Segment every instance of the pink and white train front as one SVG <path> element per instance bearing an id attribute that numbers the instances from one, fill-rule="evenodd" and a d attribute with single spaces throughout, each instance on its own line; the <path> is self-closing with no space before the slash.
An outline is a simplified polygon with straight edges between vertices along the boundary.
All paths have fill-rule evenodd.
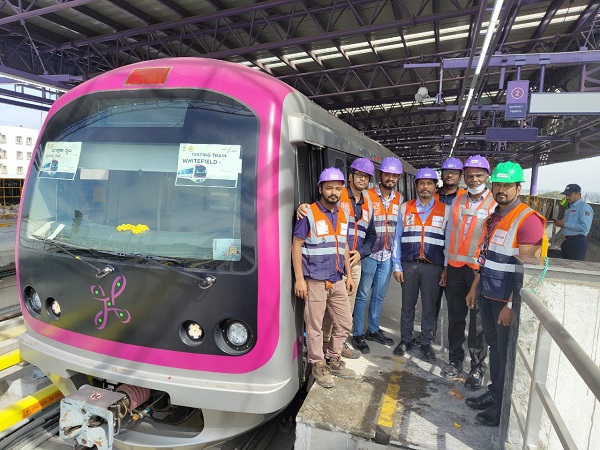
<path id="1" fill-rule="evenodd" d="M 303 380 L 302 341 L 302 307 L 292 295 L 290 260 L 291 219 L 295 202 L 295 152 L 288 135 L 288 112 L 304 112 L 308 100 L 285 84 L 249 68 L 216 60 L 183 58 L 140 63 L 110 71 L 73 89 L 55 102 L 44 125 L 28 174 L 19 219 L 17 243 L 18 282 L 27 332 L 20 340 L 21 357 L 42 369 L 64 393 L 60 435 L 69 443 L 103 447 L 197 448 L 230 438 L 262 423 L 292 400 Z"/>

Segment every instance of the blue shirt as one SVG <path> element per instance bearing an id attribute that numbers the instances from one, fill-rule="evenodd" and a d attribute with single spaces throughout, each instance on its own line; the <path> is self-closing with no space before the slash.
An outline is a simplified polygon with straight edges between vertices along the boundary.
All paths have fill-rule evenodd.
<path id="1" fill-rule="evenodd" d="M 567 209 L 563 218 L 564 222 L 563 231 L 563 235 L 568 236 L 582 235 L 587 236 L 590 230 L 594 215 L 593 209 L 586 203 L 580 198 L 572 204 Z"/>
<path id="2" fill-rule="evenodd" d="M 399 217 L 395 233 L 392 251 L 393 272 L 403 271 L 401 261 L 401 240 L 403 232 L 403 217 Z M 422 224 L 427 220 L 433 208 L 435 200 L 432 198 L 430 202 L 426 205 L 423 205 L 419 197 L 416 198 L 416 205 L 417 213 L 419 213 Z"/>

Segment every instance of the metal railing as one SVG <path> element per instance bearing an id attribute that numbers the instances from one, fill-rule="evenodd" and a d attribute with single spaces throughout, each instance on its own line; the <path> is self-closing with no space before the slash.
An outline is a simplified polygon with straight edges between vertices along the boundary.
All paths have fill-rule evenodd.
<path id="1" fill-rule="evenodd" d="M 512 407 L 515 412 L 519 428 L 523 437 L 523 450 L 537 449 L 540 435 L 542 414 L 545 410 L 563 447 L 569 449 L 576 449 L 577 447 L 546 386 L 552 342 L 554 341 L 598 400 L 600 400 L 600 369 L 579 344 L 532 291 L 523 289 L 521 293 L 523 301 L 531 310 L 539 320 L 539 326 L 533 364 L 525 350 L 519 344 L 516 350 L 532 380 L 526 417 L 520 406 L 511 399 Z"/>

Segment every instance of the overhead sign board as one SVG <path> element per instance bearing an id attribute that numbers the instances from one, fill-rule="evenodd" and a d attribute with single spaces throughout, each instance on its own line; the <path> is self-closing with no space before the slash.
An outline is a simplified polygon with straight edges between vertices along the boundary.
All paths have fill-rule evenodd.
<path id="1" fill-rule="evenodd" d="M 491 142 L 536 142 L 538 139 L 538 128 L 533 127 L 531 128 L 509 127 L 499 128 L 501 127 L 488 127 L 486 130 L 486 141 Z"/>
<path id="2" fill-rule="evenodd" d="M 509 81 L 507 84 L 505 119 L 510 120 L 516 120 L 525 119 L 527 115 L 527 109 L 529 93 L 529 81 Z"/>

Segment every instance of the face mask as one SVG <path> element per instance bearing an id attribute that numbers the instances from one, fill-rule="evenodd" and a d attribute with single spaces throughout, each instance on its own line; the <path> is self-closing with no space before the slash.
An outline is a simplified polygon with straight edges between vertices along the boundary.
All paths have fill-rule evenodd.
<path id="1" fill-rule="evenodd" d="M 470 194 L 475 195 L 477 195 L 481 193 L 486 189 L 486 185 L 485 184 L 481 184 L 481 185 L 475 188 L 470 188 L 470 186 L 467 190 Z"/>

